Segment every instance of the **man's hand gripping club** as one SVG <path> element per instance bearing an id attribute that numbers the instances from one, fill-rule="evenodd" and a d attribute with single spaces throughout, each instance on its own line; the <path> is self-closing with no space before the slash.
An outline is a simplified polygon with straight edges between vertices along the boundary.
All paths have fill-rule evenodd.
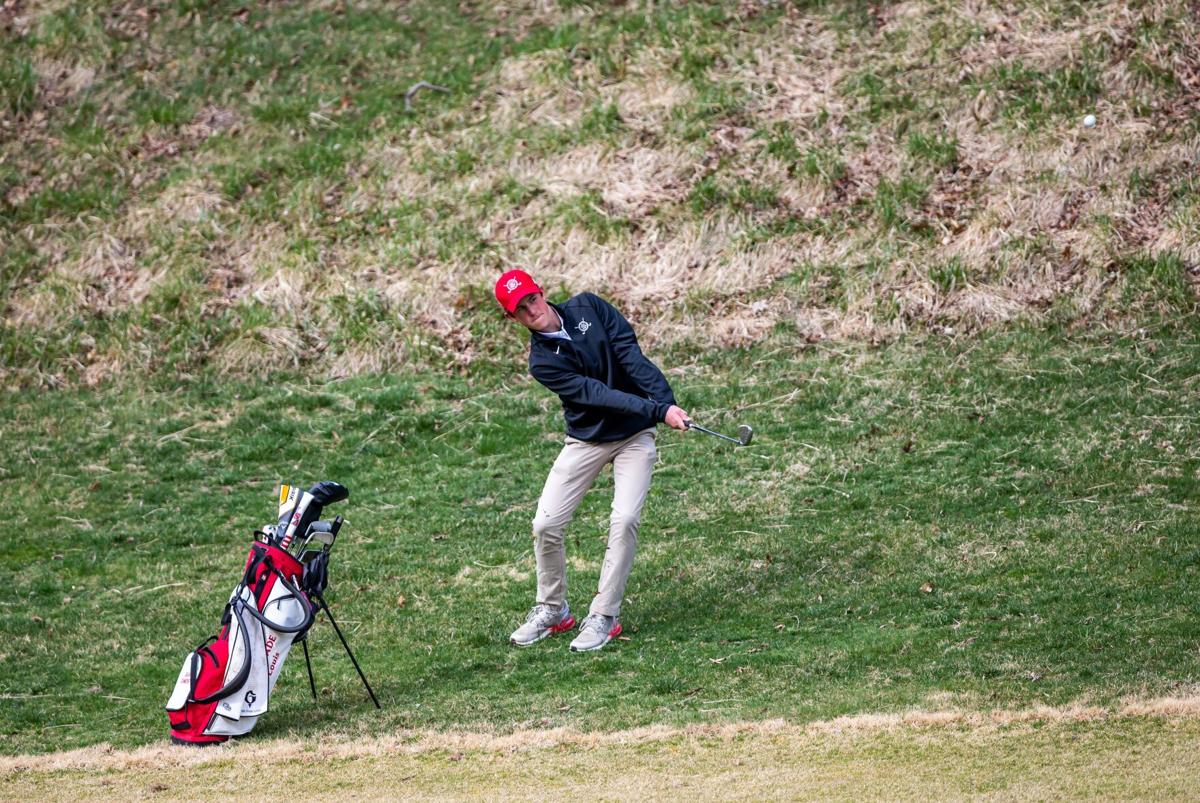
<path id="1" fill-rule="evenodd" d="M 686 412 L 676 405 L 672 405 L 668 410 L 665 416 L 664 421 L 667 425 L 677 430 L 684 431 L 688 430 L 689 417 Z"/>

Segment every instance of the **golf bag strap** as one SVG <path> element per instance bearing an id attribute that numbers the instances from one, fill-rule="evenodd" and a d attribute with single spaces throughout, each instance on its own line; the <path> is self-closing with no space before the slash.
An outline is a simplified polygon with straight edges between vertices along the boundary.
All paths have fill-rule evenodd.
<path id="1" fill-rule="evenodd" d="M 251 660 L 246 660 L 234 679 L 216 692 L 203 698 L 195 698 L 196 683 L 200 675 L 202 660 L 200 653 L 204 651 L 212 655 L 212 651 L 208 649 L 208 644 L 214 640 L 210 639 L 203 644 L 192 654 L 191 677 L 191 687 L 189 691 L 189 701 L 199 704 L 206 704 L 219 700 L 244 685 L 248 678 L 251 668 Z M 246 607 L 240 599 L 236 599 L 231 605 L 232 611 L 238 618 L 241 633 L 245 633 L 246 624 L 240 612 Z"/>
<path id="2" fill-rule="evenodd" d="M 268 558 L 264 558 L 265 562 L 269 570 L 275 574 L 277 578 L 291 594 L 304 602 L 305 620 L 297 626 L 287 626 L 279 624 L 271 620 L 254 605 L 244 606 L 244 610 L 256 619 L 267 626 L 281 633 L 303 633 L 310 628 L 314 620 L 314 615 L 312 607 L 304 593 L 289 581 L 272 563 Z"/>

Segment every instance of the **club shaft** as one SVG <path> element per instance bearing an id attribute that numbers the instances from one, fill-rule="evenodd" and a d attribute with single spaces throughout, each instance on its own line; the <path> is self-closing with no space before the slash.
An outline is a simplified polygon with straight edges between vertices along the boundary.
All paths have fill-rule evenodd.
<path id="1" fill-rule="evenodd" d="M 737 439 L 708 429 L 696 424 L 693 422 L 688 424 L 689 429 L 694 429 L 711 436 L 726 440 L 739 445 L 743 445 L 741 441 Z"/>

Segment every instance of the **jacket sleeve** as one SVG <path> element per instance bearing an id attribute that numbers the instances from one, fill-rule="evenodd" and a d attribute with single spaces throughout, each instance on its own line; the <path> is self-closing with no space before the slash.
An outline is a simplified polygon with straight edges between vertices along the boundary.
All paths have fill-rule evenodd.
<path id="1" fill-rule="evenodd" d="M 620 312 L 610 304 L 597 296 L 588 294 L 604 326 L 617 359 L 626 373 L 654 405 L 653 417 L 658 421 L 663 421 L 669 408 L 676 403 L 672 389 L 661 370 L 643 354 L 632 327 Z"/>
<path id="2" fill-rule="evenodd" d="M 569 370 L 540 364 L 531 366 L 531 372 L 534 378 L 565 401 L 578 406 L 608 409 L 626 414 L 656 416 L 657 405 L 650 400 L 610 388 L 600 381 Z"/>

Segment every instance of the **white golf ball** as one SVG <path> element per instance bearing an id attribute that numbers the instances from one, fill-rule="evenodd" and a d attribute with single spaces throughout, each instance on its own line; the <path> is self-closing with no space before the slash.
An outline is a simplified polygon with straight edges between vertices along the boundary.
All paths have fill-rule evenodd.
<path id="1" fill-rule="evenodd" d="M 1096 119 L 1095 115 L 1089 114 L 1083 118 L 1083 125 L 1088 128 L 1094 127 L 1096 123 Z"/>

